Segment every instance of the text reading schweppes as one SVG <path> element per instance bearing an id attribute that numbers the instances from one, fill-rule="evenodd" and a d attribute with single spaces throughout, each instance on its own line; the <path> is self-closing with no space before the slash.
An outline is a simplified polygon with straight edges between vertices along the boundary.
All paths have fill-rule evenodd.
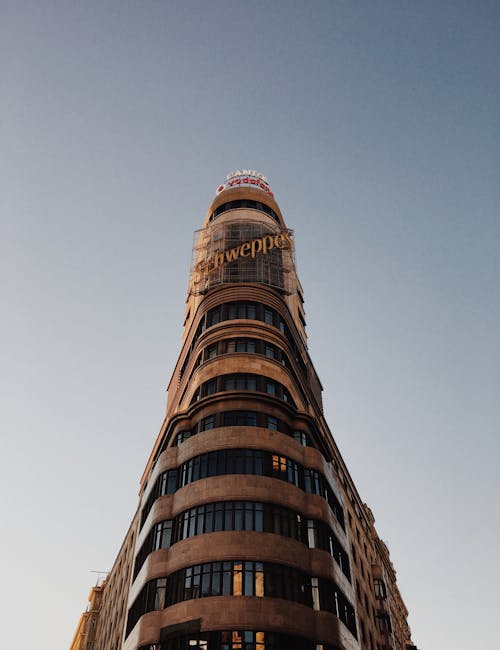
<path id="1" fill-rule="evenodd" d="M 193 283 L 198 283 L 204 277 L 228 263 L 234 262 L 241 257 L 247 257 L 254 258 L 258 255 L 265 255 L 273 249 L 289 250 L 293 250 L 293 240 L 289 232 L 285 232 L 278 234 L 266 234 L 260 237 L 244 242 L 237 246 L 227 250 L 215 252 L 213 256 L 195 263 Z"/>

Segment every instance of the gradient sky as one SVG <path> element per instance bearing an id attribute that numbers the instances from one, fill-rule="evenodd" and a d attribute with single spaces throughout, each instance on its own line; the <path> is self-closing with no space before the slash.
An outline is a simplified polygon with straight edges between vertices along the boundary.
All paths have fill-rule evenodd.
<path id="1" fill-rule="evenodd" d="M 499 152 L 497 132 L 500 4 L 493 1 L 432 0 L 223 2 L 2 0 L 0 13 L 1 119 L 1 404 L 2 559 L 3 569 L 1 647 L 67 649 L 97 570 L 110 570 L 137 503 L 138 482 L 163 418 L 167 386 L 180 346 L 193 231 L 199 228 L 216 188 L 229 170 L 245 167 L 266 173 L 289 227 L 295 230 L 298 270 L 305 292 L 310 352 L 324 386 L 325 414 L 363 500 L 372 507 L 380 537 L 388 542 L 415 641 L 421 650 L 488 650 L 499 647 L 499 422 Z"/>

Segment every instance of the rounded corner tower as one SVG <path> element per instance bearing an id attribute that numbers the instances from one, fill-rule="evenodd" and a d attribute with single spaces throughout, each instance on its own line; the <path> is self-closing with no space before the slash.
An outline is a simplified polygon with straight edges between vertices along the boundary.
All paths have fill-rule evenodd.
<path id="1" fill-rule="evenodd" d="M 295 270 L 293 233 L 287 227 L 265 177 L 250 169 L 231 173 L 217 191 L 200 230 L 195 233 L 181 352 L 169 385 L 166 416 L 142 477 L 138 509 L 106 585 L 98 628 L 99 650 L 348 650 L 408 647 L 410 635 L 405 622 L 396 626 L 386 593 L 399 594 L 388 573 L 392 564 L 381 559 L 382 546 L 374 530 L 372 512 L 361 502 L 322 414 L 321 383 L 308 356 L 302 290 Z M 375 579 L 385 587 L 385 600 L 375 589 Z"/>

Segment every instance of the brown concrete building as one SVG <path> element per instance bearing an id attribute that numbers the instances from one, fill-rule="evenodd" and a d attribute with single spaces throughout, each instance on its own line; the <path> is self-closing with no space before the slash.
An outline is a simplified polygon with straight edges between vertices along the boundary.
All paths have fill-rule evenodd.
<path id="1" fill-rule="evenodd" d="M 399 592 L 388 549 L 375 532 L 373 515 L 358 493 L 323 416 L 320 382 L 308 354 L 302 289 L 295 270 L 293 234 L 287 226 L 265 178 L 248 169 L 228 176 L 209 209 L 194 247 L 181 353 L 168 388 L 166 416 L 141 480 L 139 505 L 112 570 L 104 584 L 94 638 L 74 635 L 88 644 L 71 646 L 88 650 L 376 650 L 408 650 L 412 647 L 405 606 Z"/>

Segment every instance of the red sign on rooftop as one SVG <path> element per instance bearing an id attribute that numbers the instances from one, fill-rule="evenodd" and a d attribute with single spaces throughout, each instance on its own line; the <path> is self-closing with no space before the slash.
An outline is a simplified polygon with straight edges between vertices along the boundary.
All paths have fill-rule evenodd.
<path id="1" fill-rule="evenodd" d="M 267 177 L 260 173 L 254 170 L 248 170 L 244 169 L 229 173 L 226 178 L 226 182 L 220 185 L 217 189 L 217 194 L 224 190 L 243 186 L 250 187 L 254 187 L 266 192 L 271 196 L 273 196 L 273 194 L 269 187 L 269 183 Z"/>

